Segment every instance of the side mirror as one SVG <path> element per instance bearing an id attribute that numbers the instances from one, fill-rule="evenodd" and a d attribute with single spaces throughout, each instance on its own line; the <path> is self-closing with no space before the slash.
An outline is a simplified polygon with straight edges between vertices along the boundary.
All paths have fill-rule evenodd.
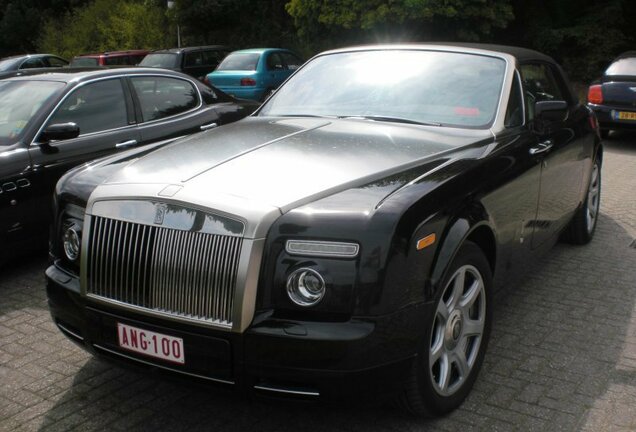
<path id="1" fill-rule="evenodd" d="M 78 137 L 80 133 L 80 129 L 78 125 L 72 122 L 62 123 L 50 125 L 40 134 L 39 141 L 45 143 L 54 140 L 63 140 L 72 139 Z"/>
<path id="2" fill-rule="evenodd" d="M 566 119 L 568 112 L 568 107 L 567 102 L 563 101 L 539 101 L 535 103 L 535 118 L 545 121 L 552 122 L 556 122 L 563 121 Z"/>

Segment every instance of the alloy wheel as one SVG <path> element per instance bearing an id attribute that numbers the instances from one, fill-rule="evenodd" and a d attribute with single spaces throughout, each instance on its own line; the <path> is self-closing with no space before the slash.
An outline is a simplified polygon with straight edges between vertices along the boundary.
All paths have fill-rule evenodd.
<path id="1" fill-rule="evenodd" d="M 484 281 L 479 271 L 473 265 L 464 265 L 458 269 L 449 280 L 439 301 L 436 310 L 431 337 L 429 355 L 429 371 L 435 391 L 442 396 L 451 396 L 460 389 L 472 370 L 478 356 L 485 329 L 486 317 L 486 298 Z"/>

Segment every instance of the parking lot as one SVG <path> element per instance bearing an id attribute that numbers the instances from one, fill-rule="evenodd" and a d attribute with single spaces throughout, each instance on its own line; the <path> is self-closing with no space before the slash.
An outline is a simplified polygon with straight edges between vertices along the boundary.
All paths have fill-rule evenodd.
<path id="1" fill-rule="evenodd" d="M 606 142 L 601 213 L 594 242 L 584 248 L 560 244 L 527 272 L 519 285 L 507 287 L 497 294 L 492 337 L 482 372 L 470 396 L 460 409 L 442 420 L 417 420 L 391 407 L 326 406 L 250 401 L 221 389 L 200 388 L 139 374 L 96 360 L 68 341 L 52 324 L 46 305 L 43 272 L 47 261 L 44 255 L 23 259 L 21 263 L 2 270 L 0 277 L 0 430 L 97 430 L 338 431 L 407 431 L 536 430 L 565 431 L 636 430 L 636 174 L 636 134 L 617 134 Z"/>

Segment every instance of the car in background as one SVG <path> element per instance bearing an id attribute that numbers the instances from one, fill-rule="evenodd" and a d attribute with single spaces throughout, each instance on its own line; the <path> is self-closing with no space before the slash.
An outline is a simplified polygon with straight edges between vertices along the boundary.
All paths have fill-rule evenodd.
<path id="1" fill-rule="evenodd" d="M 209 72 L 213 71 L 226 56 L 230 53 L 231 49 L 225 46 L 217 45 L 211 45 L 209 46 L 187 47 L 152 51 L 139 65 L 143 67 L 151 67 L 168 69 L 178 71 L 184 73 L 202 81 Z"/>
<path id="2" fill-rule="evenodd" d="M 392 399 L 418 415 L 442 415 L 461 405 L 476 380 L 488 344 L 497 287 L 514 283 L 561 237 L 580 245 L 593 238 L 599 214 L 602 150 L 593 113 L 573 95 L 561 68 L 549 57 L 527 49 L 486 45 L 406 45 L 348 48 L 319 54 L 297 71 L 251 117 L 144 155 L 129 155 L 128 164 L 114 159 L 76 170 L 58 182 L 56 219 L 51 239 L 51 263 L 46 272 L 48 302 L 54 322 L 65 336 L 95 355 L 131 365 L 152 366 L 198 382 L 218 382 L 250 394 L 307 400 L 372 401 L 379 396 Z"/>
<path id="3" fill-rule="evenodd" d="M 69 62 L 61 57 L 50 54 L 30 54 L 26 55 L 19 55 L 0 59 L 0 77 L 12 75 L 16 71 L 40 68 L 58 68 L 68 66 Z"/>
<path id="4" fill-rule="evenodd" d="M 68 68 L 54 72 L 26 74 L 0 80 L 0 218 L 0 255 L 9 254 L 39 244 L 48 237 L 51 197 L 57 180 L 72 167 L 106 155 L 151 144 L 148 150 L 183 136 L 235 121 L 253 112 L 258 105 L 248 101 L 239 101 L 186 75 L 175 72 L 136 68 L 98 69 L 88 70 Z"/>
<path id="5" fill-rule="evenodd" d="M 273 48 L 260 48 L 235 51 L 227 56 L 214 72 L 208 74 L 207 81 L 216 87 L 236 97 L 261 101 L 265 100 L 284 81 L 297 69 L 303 64 L 302 60 L 290 50 Z"/>
<path id="6" fill-rule="evenodd" d="M 613 61 L 605 71 L 601 78 L 590 85 L 587 97 L 588 105 L 596 114 L 599 123 L 602 137 L 607 138 L 611 130 L 626 129 L 636 130 L 636 50 L 622 54 Z"/>
<path id="7" fill-rule="evenodd" d="M 83 54 L 75 57 L 71 60 L 70 67 L 85 67 L 108 66 L 134 66 L 139 64 L 149 52 L 148 50 L 129 50 L 125 51 L 115 51 L 100 53 Z"/>

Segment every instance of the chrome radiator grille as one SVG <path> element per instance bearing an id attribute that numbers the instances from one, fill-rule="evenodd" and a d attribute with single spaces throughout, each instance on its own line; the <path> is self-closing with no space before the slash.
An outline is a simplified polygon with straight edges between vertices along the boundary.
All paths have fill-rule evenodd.
<path id="1" fill-rule="evenodd" d="M 233 303 L 242 241 L 241 237 L 180 230 L 134 223 L 94 216 L 91 221 L 90 237 L 87 258 L 87 293 L 158 313 L 189 319 L 230 326 L 232 322 Z"/>

